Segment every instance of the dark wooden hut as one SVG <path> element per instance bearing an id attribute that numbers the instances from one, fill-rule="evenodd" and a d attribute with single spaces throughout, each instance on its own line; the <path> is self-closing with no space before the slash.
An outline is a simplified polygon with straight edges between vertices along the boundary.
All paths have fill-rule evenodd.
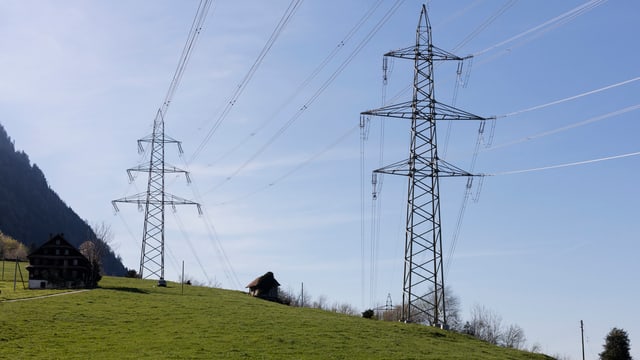
<path id="1" fill-rule="evenodd" d="M 273 273 L 269 271 L 263 275 L 255 279 L 245 287 L 249 289 L 249 295 L 272 301 L 278 301 L 278 288 L 280 285 L 274 277 Z"/>

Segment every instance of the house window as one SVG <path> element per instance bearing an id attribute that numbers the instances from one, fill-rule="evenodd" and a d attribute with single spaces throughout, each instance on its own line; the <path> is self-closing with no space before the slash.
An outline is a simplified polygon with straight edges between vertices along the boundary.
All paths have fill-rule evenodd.
<path id="1" fill-rule="evenodd" d="M 60 255 L 60 249 L 56 249 L 55 252 L 56 255 Z"/>
<path id="2" fill-rule="evenodd" d="M 65 255 L 69 255 L 69 250 L 67 249 L 65 249 L 64 253 Z"/>
<path id="3" fill-rule="evenodd" d="M 73 261 L 73 265 L 76 266 L 78 265 L 78 259 L 74 259 Z"/>

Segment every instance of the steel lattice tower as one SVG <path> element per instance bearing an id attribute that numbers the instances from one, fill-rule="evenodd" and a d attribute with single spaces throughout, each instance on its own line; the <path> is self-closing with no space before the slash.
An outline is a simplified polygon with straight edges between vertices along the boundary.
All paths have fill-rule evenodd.
<path id="1" fill-rule="evenodd" d="M 148 174 L 147 191 L 143 193 L 111 201 L 117 210 L 116 203 L 135 203 L 144 208 L 145 217 L 144 222 L 139 277 L 144 278 L 153 278 L 164 279 L 165 231 L 164 227 L 165 219 L 165 206 L 186 205 L 196 205 L 201 213 L 200 204 L 173 195 L 165 191 L 165 174 L 170 173 L 184 173 L 188 183 L 190 181 L 188 173 L 184 170 L 165 163 L 165 144 L 176 144 L 181 154 L 183 152 L 179 141 L 165 135 L 163 109 L 159 109 L 154 120 L 152 134 L 138 141 L 139 151 L 144 151 L 144 143 L 150 144 L 150 159 L 148 163 L 127 170 L 130 180 L 134 179 L 132 172 L 143 172 Z"/>
<path id="2" fill-rule="evenodd" d="M 165 118 L 170 104 L 179 84 L 205 20 L 211 4 L 211 0 L 203 0 L 199 4 L 186 42 L 168 90 L 161 107 L 157 110 L 153 125 L 152 134 L 137 141 L 140 153 L 145 150 L 144 143 L 149 144 L 150 154 L 149 162 L 127 170 L 130 180 L 134 180 L 133 172 L 143 172 L 148 174 L 147 191 L 145 192 L 111 201 L 114 207 L 118 212 L 117 203 L 134 203 L 144 210 L 145 217 L 144 222 L 139 277 L 144 278 L 156 277 L 160 280 L 164 280 L 165 236 L 165 208 L 168 204 L 173 207 L 177 205 L 197 205 L 200 215 L 202 212 L 199 204 L 165 192 L 165 177 L 167 173 L 184 173 L 188 183 L 190 180 L 187 172 L 165 162 L 165 144 L 176 144 L 181 155 L 182 151 L 180 142 L 165 135 Z"/>
<path id="3" fill-rule="evenodd" d="M 438 158 L 436 135 L 436 124 L 438 120 L 483 120 L 484 118 L 438 102 L 434 99 L 434 83 L 433 74 L 434 62 L 451 60 L 462 61 L 462 58 L 440 49 L 432 45 L 431 28 L 426 9 L 423 4 L 416 33 L 416 45 L 387 53 L 383 56 L 414 60 L 414 79 L 412 100 L 401 103 L 363 112 L 361 116 L 380 116 L 407 119 L 411 119 L 411 134 L 409 158 L 375 170 L 374 173 L 401 175 L 409 177 L 407 203 L 404 264 L 402 320 L 406 322 L 425 321 L 432 325 L 447 327 L 441 231 L 439 184 L 439 177 L 468 176 L 472 175 Z"/>

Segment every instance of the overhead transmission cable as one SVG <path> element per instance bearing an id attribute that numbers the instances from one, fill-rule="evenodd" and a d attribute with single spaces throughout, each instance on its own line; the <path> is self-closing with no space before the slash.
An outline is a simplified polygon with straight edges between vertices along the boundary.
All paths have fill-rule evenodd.
<path id="1" fill-rule="evenodd" d="M 436 28 L 441 28 L 445 25 L 462 16 L 466 13 L 470 11 L 474 8 L 480 4 L 485 0 L 476 0 L 476 1 L 459 10 L 453 14 L 449 16 L 433 27 Z"/>
<path id="2" fill-rule="evenodd" d="M 508 171 L 501 172 L 488 174 L 483 174 L 483 176 L 494 176 L 509 175 L 526 173 L 533 172 L 570 167 L 600 162 L 613 160 L 640 155 L 640 151 L 636 151 L 638 152 L 634 152 L 593 159 L 555 165 L 520 170 Z"/>
<path id="3" fill-rule="evenodd" d="M 466 45 L 483 31 L 487 28 L 497 19 L 501 16 L 510 8 L 517 3 L 518 0 L 510 0 L 506 2 L 506 3 L 490 16 L 481 24 L 456 45 L 453 49 L 454 52 L 462 48 Z"/>
<path id="4" fill-rule="evenodd" d="M 215 206 L 221 206 L 240 201 L 252 197 L 258 193 L 273 187 L 279 183 L 303 168 L 310 163 L 316 160 L 323 155 L 351 136 L 359 127 L 359 125 L 355 125 L 342 134 L 342 135 L 327 146 L 318 152 L 313 154 L 304 161 L 298 164 L 287 172 L 271 181 L 265 185 L 243 195 L 235 198 L 231 200 L 225 201 L 215 204 Z"/>
<path id="5" fill-rule="evenodd" d="M 478 135 L 478 140 L 474 149 L 470 171 L 473 173 L 479 151 L 489 151 L 509 146 L 558 133 L 616 116 L 632 111 L 640 109 L 640 104 L 631 106 L 594 117 L 578 122 L 516 140 L 496 146 L 492 146 L 491 141 L 486 142 L 484 150 L 480 150 L 480 144 L 484 131 L 484 119 L 481 123 Z M 492 124 L 495 124 L 495 119 L 513 116 L 559 104 L 591 95 L 640 80 L 640 77 L 634 78 L 565 98 L 540 105 L 498 116 L 491 118 Z M 453 238 L 448 254 L 452 254 L 455 250 L 461 229 L 462 219 L 469 198 L 472 191 L 473 178 L 468 178 L 461 207 L 453 233 Z M 484 177 L 485 176 L 481 176 L 474 200 L 477 201 Z M 446 266 L 446 270 L 450 268 L 453 257 L 449 255 Z M 493 130 L 490 136 L 492 139 Z"/>
<path id="6" fill-rule="evenodd" d="M 545 136 L 551 135 L 557 133 L 599 121 L 628 112 L 636 110 L 640 107 L 640 104 L 631 106 L 571 124 L 555 129 L 529 136 L 503 144 L 487 147 L 482 151 L 489 151 L 521 143 Z M 564 98 L 539 105 L 499 115 L 493 117 L 497 119 L 519 115 L 528 112 L 545 108 L 574 100 L 618 87 L 640 80 L 639 76 L 620 82 Z"/>
<path id="7" fill-rule="evenodd" d="M 351 53 L 310 98 L 300 107 L 298 111 L 269 138 L 266 143 L 261 146 L 252 156 L 242 164 L 231 174 L 222 181 L 209 190 L 207 193 L 215 191 L 233 178 L 243 170 L 260 155 L 281 136 L 285 133 L 290 126 L 301 117 L 304 113 L 320 96 L 329 86 L 342 72 L 389 19 L 405 0 L 397 0 L 394 4 L 383 17 L 357 46 Z"/>
<path id="8" fill-rule="evenodd" d="M 476 52 L 471 55 L 475 57 L 481 55 L 527 36 L 537 32 L 545 32 L 571 21 L 589 11 L 597 7 L 608 0 L 591 0 L 564 13 L 549 20 L 539 25 L 518 34 L 482 50 Z"/>
<path id="9" fill-rule="evenodd" d="M 531 36 L 529 41 L 543 34 L 567 23 L 586 13 L 607 1 L 608 0 L 591 0 L 575 8 L 553 18 L 543 23 L 538 25 L 498 43 L 476 52 L 470 55 L 470 57 L 475 58 L 486 53 L 529 35 Z M 410 90 L 412 86 L 407 86 L 396 94 L 390 101 L 392 103 L 404 96 L 404 94 Z M 492 56 L 489 60 L 485 60 L 482 64 L 486 63 L 496 58 Z"/>
<path id="10" fill-rule="evenodd" d="M 545 32 L 549 31 L 562 25 L 576 18 L 601 4 L 607 0 L 593 0 L 560 15 L 544 23 L 519 34 L 477 53 L 472 56 L 477 56 L 494 49 L 521 38 L 532 33 L 539 32 L 538 36 Z M 464 193 L 462 202 L 454 230 L 447 260 L 445 267 L 448 271 L 450 267 L 461 230 L 462 222 L 468 201 L 472 192 L 473 178 L 468 178 Z M 507 115 L 513 115 L 542 108 L 548 106 L 571 100 L 630 82 L 635 80 L 629 80 L 627 81 L 565 99 L 516 112 Z M 472 157 L 472 163 L 470 171 L 473 172 L 482 140 L 485 124 L 485 120 L 481 121 L 477 140 Z M 493 117 L 489 119 L 491 122 L 491 131 L 489 136 L 489 140 L 485 145 L 485 149 L 490 149 L 495 127 L 497 117 Z M 473 201 L 478 201 L 484 177 L 480 177 L 475 196 Z M 450 122 L 447 134 L 447 141 L 452 124 Z M 461 46 L 469 42 L 466 39 L 460 43 Z M 510 2 L 505 4 L 504 7 L 514 5 Z M 495 20 L 490 18 L 489 23 Z"/>
<path id="11" fill-rule="evenodd" d="M 302 0 L 292 0 L 267 42 L 245 76 L 235 90 L 226 104 L 224 109 L 220 115 L 209 129 L 204 138 L 198 146 L 189 160 L 189 163 L 193 162 L 202 152 L 215 133 L 226 118 L 237 101 L 251 80 L 266 56 L 274 45 L 276 41 L 301 5 Z"/>
<path id="12" fill-rule="evenodd" d="M 509 0 L 504 4 L 468 35 L 455 46 L 452 50 L 454 53 L 457 52 L 490 26 L 493 22 L 501 16 L 514 5 L 516 4 L 517 0 Z M 453 97 L 451 105 L 455 106 L 460 87 L 466 88 L 470 74 L 471 66 L 473 60 L 473 56 L 469 56 L 460 61 L 456 72 L 457 78 L 454 87 Z M 453 125 L 454 122 L 448 121 L 443 143 L 440 154 L 442 158 L 446 158 L 446 154 Z M 465 60 L 468 62 L 466 74 L 463 74 L 463 69 Z M 484 120 L 480 125 L 482 129 L 484 126 Z M 483 135 L 480 132 L 479 137 Z"/>
<path id="13" fill-rule="evenodd" d="M 214 226 L 210 220 L 207 207 L 202 207 L 202 220 L 207 232 L 207 238 L 211 243 L 218 258 L 218 263 L 221 266 L 227 280 L 238 290 L 243 288 L 228 256 L 218 236 Z M 197 201 L 202 202 L 202 197 L 195 182 L 192 182 L 190 187 L 194 196 Z M 210 279 L 207 280 L 211 283 Z"/>
<path id="14" fill-rule="evenodd" d="M 590 95 L 621 86 L 640 80 L 640 77 L 636 77 L 630 79 L 596 89 L 585 92 L 558 100 L 535 106 L 521 110 L 516 111 L 500 115 L 495 116 L 495 118 L 501 118 L 518 115 L 528 112 L 544 108 L 573 100 Z"/>
<path id="15" fill-rule="evenodd" d="M 497 145 L 486 148 L 484 151 L 490 151 L 514 145 L 547 136 L 562 132 L 579 127 L 593 123 L 626 113 L 640 109 L 640 104 L 636 104 L 628 107 L 590 118 L 585 120 L 570 124 L 561 127 L 536 134 L 525 137 L 520 139 Z"/>
<path id="16" fill-rule="evenodd" d="M 289 22 L 301 4 L 302 0 L 293 0 L 290 4 L 256 60 L 228 102 L 223 112 L 207 133 L 205 137 L 192 156 L 190 161 L 194 161 L 203 150 L 206 145 L 233 107 L 271 48 L 285 27 Z M 224 270 L 227 277 L 237 288 L 241 288 L 240 283 L 222 245 L 215 234 L 215 229 L 204 212 L 205 225 L 209 234 L 208 238 L 212 241 Z M 197 260 L 208 281 L 211 284 L 211 280 L 207 275 L 201 262 Z M 179 80 L 179 76 L 173 78 Z M 168 102 L 164 101 L 167 107 Z"/>
<path id="17" fill-rule="evenodd" d="M 360 225 L 360 240 L 361 251 L 360 255 L 361 273 L 361 306 L 365 308 L 365 280 L 366 276 L 365 265 L 365 250 L 366 246 L 365 221 L 365 185 L 364 187 L 365 179 L 365 144 L 369 134 L 369 128 L 370 122 L 368 117 L 361 116 L 360 121 L 360 186 L 360 214 L 361 218 Z"/>
<path id="18" fill-rule="evenodd" d="M 312 72 L 286 99 L 270 116 L 236 145 L 212 162 L 216 163 L 234 153 L 245 145 L 245 144 L 274 120 L 277 119 L 279 114 L 305 89 L 338 54 L 352 38 L 362 27 L 382 3 L 385 0 L 377 0 L 359 20 L 336 46 L 332 50 Z"/>

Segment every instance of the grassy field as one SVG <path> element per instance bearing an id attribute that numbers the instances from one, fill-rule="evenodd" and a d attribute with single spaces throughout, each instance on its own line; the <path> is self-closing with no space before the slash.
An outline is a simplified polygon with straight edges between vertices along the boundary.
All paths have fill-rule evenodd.
<path id="1" fill-rule="evenodd" d="M 50 295 L 68 292 L 68 290 L 42 290 L 36 291 L 28 290 L 28 273 L 26 269 L 28 263 L 24 262 L 18 262 L 18 269 L 16 269 L 16 262 L 4 261 L 0 260 L 0 301 Z"/>
<path id="2" fill-rule="evenodd" d="M 545 356 L 496 347 L 466 336 L 419 325 L 385 322 L 337 314 L 314 309 L 294 308 L 253 298 L 241 292 L 190 286 L 185 286 L 183 295 L 179 284 L 172 283 L 166 288 L 155 287 L 155 281 L 106 277 L 100 283 L 100 289 L 52 297 L 34 298 L 24 301 L 0 302 L 0 358 L 14 359 L 33 358 L 60 359 L 409 359 L 549 359 Z M 24 296 L 43 295 L 41 290 L 30 290 Z"/>

